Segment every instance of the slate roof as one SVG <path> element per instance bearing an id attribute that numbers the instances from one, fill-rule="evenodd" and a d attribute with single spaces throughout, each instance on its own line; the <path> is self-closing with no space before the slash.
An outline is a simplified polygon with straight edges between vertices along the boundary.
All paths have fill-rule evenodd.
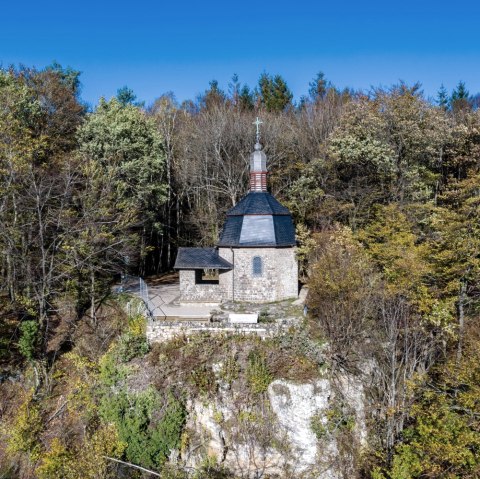
<path id="1" fill-rule="evenodd" d="M 228 270 L 233 269 L 233 265 L 226 260 L 220 257 L 216 248 L 206 248 L 194 247 L 190 248 L 182 247 L 179 248 L 174 268 L 177 269 L 202 269 L 207 268 L 211 269 Z"/>
<path id="2" fill-rule="evenodd" d="M 226 221 L 217 245 L 223 247 L 253 247 L 257 246 L 268 247 L 287 247 L 296 245 L 294 225 L 289 210 L 278 202 L 272 195 L 266 192 L 250 192 L 234 207 L 228 211 Z"/>
<path id="3" fill-rule="evenodd" d="M 290 215 L 289 210 L 278 202 L 269 192 L 250 192 L 232 208 L 227 212 L 227 216 L 249 215 L 253 215 L 257 214 L 262 215 Z"/>

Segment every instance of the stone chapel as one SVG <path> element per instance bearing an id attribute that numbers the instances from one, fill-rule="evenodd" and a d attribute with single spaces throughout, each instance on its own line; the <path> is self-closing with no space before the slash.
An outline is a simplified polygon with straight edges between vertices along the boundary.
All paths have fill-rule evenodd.
<path id="1" fill-rule="evenodd" d="M 215 247 L 199 247 L 179 248 L 174 268 L 179 270 L 180 284 L 180 303 L 191 302 L 216 303 L 228 301 L 269 302 L 298 297 L 298 263 L 296 257 L 295 230 L 290 212 L 267 191 L 267 159 L 260 143 L 258 127 L 261 122 L 257 119 L 257 140 L 250 158 L 250 191 L 229 211 L 219 240 Z"/>

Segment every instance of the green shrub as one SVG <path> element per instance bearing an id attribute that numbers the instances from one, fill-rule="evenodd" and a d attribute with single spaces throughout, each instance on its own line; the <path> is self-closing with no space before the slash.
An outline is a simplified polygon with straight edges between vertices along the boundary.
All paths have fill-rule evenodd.
<path id="1" fill-rule="evenodd" d="M 100 404 L 100 415 L 105 422 L 115 424 L 118 431 L 120 440 L 127 444 L 125 452 L 126 459 L 131 462 L 149 468 L 160 467 L 167 459 L 171 449 L 177 449 L 180 445 L 180 440 L 186 417 L 186 410 L 183 402 L 175 398 L 172 392 L 168 392 L 162 404 L 162 399 L 158 392 L 151 388 L 140 393 L 130 394 L 123 390 L 116 394 L 105 394 Z M 163 411 L 161 416 L 157 417 L 158 411 Z"/>
<path id="2" fill-rule="evenodd" d="M 338 432 L 352 431 L 355 425 L 355 418 L 352 412 L 348 408 L 343 405 L 339 405 L 335 406 L 331 406 L 322 413 L 318 412 L 312 416 L 310 426 L 319 441 L 327 437 L 333 436 Z"/>
<path id="3" fill-rule="evenodd" d="M 216 391 L 216 385 L 215 376 L 211 368 L 205 365 L 201 365 L 192 370 L 190 377 L 190 381 L 200 394 L 207 395 Z"/>
<path id="4" fill-rule="evenodd" d="M 156 451 L 156 459 L 158 464 L 163 464 L 168 457 L 172 449 L 179 449 L 181 441 L 181 437 L 187 414 L 184 403 L 176 398 L 170 390 L 167 395 L 167 402 L 165 411 L 162 418 L 153 430 L 151 436 L 151 440 Z"/>
<path id="5" fill-rule="evenodd" d="M 323 439 L 327 434 L 327 428 L 326 421 L 324 421 L 323 416 L 320 412 L 316 412 L 310 419 L 310 428 L 317 438 L 319 440 Z"/>
<path id="6" fill-rule="evenodd" d="M 118 359 L 122 362 L 127 362 L 136 357 L 141 357 L 145 355 L 149 350 L 149 346 L 145 336 L 128 332 L 119 337 L 116 352 L 117 356 L 118 354 Z"/>
<path id="7" fill-rule="evenodd" d="M 234 479 L 235 476 L 222 465 L 217 463 L 217 458 L 213 456 L 207 456 L 203 461 L 199 468 L 195 472 L 192 479 Z"/>
<path id="8" fill-rule="evenodd" d="M 258 322 L 261 323 L 272 323 L 275 321 L 273 317 L 270 314 L 268 310 L 268 309 L 265 308 L 261 310 L 258 317 Z"/>
<path id="9" fill-rule="evenodd" d="M 238 379 L 240 370 L 240 367 L 234 355 L 229 355 L 225 360 L 219 373 L 220 378 L 224 381 L 231 385 L 234 380 Z"/>
<path id="10" fill-rule="evenodd" d="M 248 383 L 251 390 L 254 394 L 258 394 L 266 392 L 270 383 L 273 379 L 273 376 L 270 372 L 264 355 L 256 351 L 252 351 L 248 357 L 248 363 L 246 373 Z"/>
<path id="11" fill-rule="evenodd" d="M 28 320 L 21 323 L 19 328 L 21 335 L 19 340 L 18 345 L 19 350 L 24 357 L 29 361 L 33 360 L 38 338 L 38 332 L 39 326 L 37 321 L 32 320 Z"/>
<path id="12" fill-rule="evenodd" d="M 87 433 L 80 444 L 69 448 L 57 438 L 53 439 L 48 450 L 42 455 L 40 462 L 35 472 L 38 479 L 112 479 L 117 476 L 111 469 L 111 463 L 106 457 L 121 458 L 126 445 L 120 441 L 115 426 L 110 424 L 101 426 L 91 433 Z"/>
<path id="13" fill-rule="evenodd" d="M 149 347 L 146 336 L 146 328 L 145 319 L 142 315 L 138 315 L 129 318 L 128 326 L 128 330 L 119 337 L 116 347 L 116 353 L 120 362 L 127 362 L 136 357 L 142 357 L 149 351 Z"/>
<path id="14" fill-rule="evenodd" d="M 7 338 L 0 338 L 0 359 L 3 359 L 8 357 L 10 352 L 10 340 Z"/>
<path id="15" fill-rule="evenodd" d="M 25 453 L 35 460 L 38 458 L 41 448 L 41 443 L 38 439 L 42 429 L 42 420 L 39 407 L 33 399 L 33 390 L 26 393 L 23 401 L 5 432 L 7 433 L 6 448 L 6 453 L 12 457 L 19 453 Z"/>
<path id="16" fill-rule="evenodd" d="M 118 364 L 116 354 L 115 348 L 113 348 L 103 356 L 100 358 L 99 365 L 99 377 L 102 384 L 107 388 L 111 387 L 116 386 L 120 383 L 126 379 L 128 372 L 128 367 L 124 365 Z"/>

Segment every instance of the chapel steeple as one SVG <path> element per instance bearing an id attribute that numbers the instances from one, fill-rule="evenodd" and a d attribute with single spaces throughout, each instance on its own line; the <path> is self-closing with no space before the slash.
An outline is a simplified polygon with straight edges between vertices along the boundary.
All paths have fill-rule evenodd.
<path id="1" fill-rule="evenodd" d="M 226 220 L 215 248 L 179 248 L 175 266 L 180 272 L 180 302 L 220 302 L 227 301 L 268 302 L 298 297 L 298 262 L 296 256 L 296 244 L 295 229 L 290 211 L 277 200 L 267 190 L 267 174 L 266 155 L 262 150 L 259 127 L 262 122 L 257 118 L 254 124 L 256 128 L 256 140 L 254 150 L 250 156 L 250 191 L 226 213 Z M 218 272 L 214 279 L 205 273 L 211 270 Z"/>
<path id="2" fill-rule="evenodd" d="M 223 248 L 290 248 L 296 246 L 295 230 L 290 211 L 276 200 L 267 190 L 267 177 L 266 154 L 261 150 L 259 126 L 263 123 L 258 118 L 253 123 L 256 127 L 256 140 L 254 152 L 250 156 L 250 191 L 232 208 L 227 213 L 227 218 L 216 247 Z"/>
<path id="3" fill-rule="evenodd" d="M 250 156 L 250 192 L 267 192 L 267 176 L 266 155 L 262 150 L 262 146 L 260 143 L 260 136 L 259 127 L 263 122 L 257 117 L 255 122 L 252 123 L 256 125 L 256 139 L 255 150 Z"/>

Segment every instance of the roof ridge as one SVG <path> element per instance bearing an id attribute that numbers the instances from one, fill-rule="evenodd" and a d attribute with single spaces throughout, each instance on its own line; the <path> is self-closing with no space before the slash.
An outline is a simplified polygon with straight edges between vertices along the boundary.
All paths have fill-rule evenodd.
<path id="1" fill-rule="evenodd" d="M 243 197 L 240 201 L 227 212 L 226 216 L 242 216 L 251 214 L 276 215 L 291 215 L 290 211 L 283 205 L 269 192 L 250 192 Z"/>

